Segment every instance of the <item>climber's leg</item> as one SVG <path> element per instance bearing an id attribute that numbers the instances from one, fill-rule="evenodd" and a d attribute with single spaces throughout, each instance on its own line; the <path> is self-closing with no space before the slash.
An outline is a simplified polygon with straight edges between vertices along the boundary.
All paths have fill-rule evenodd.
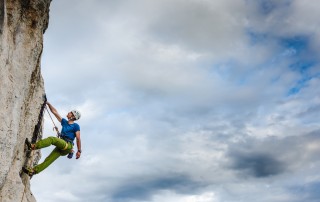
<path id="1" fill-rule="evenodd" d="M 63 150 L 66 146 L 67 142 L 57 137 L 49 137 L 44 139 L 43 139 L 39 141 L 35 144 L 35 149 L 39 149 L 50 146 L 50 145 L 54 145 L 59 149 Z"/>
<path id="2" fill-rule="evenodd" d="M 58 158 L 61 156 L 60 152 L 58 148 L 55 148 L 44 161 L 40 164 L 39 164 L 33 168 L 33 169 L 35 173 L 36 174 L 37 174 L 44 170 L 45 169 Z"/>
<path id="3" fill-rule="evenodd" d="M 59 138 L 55 137 L 49 137 L 39 141 L 35 144 L 35 149 L 40 149 L 52 145 L 57 146 L 42 163 L 38 165 L 33 168 L 25 168 L 22 170 L 30 176 L 34 174 L 38 174 L 39 173 L 45 169 L 50 165 L 58 158 L 61 156 L 64 156 L 68 154 L 72 149 L 73 145 Z M 26 142 L 27 146 L 29 145 Z"/>
<path id="4" fill-rule="evenodd" d="M 57 138 L 58 140 L 53 143 L 56 147 L 42 163 L 34 167 L 33 170 L 35 173 L 36 175 L 45 169 L 58 158 L 61 156 L 64 156 L 68 154 L 72 149 L 72 144 L 68 143 L 65 142 L 65 141 L 58 138 Z M 63 146 L 64 144 L 63 149 L 58 149 L 60 148 L 58 147 L 62 148 L 62 144 Z M 54 138 L 56 141 L 55 137 Z"/>

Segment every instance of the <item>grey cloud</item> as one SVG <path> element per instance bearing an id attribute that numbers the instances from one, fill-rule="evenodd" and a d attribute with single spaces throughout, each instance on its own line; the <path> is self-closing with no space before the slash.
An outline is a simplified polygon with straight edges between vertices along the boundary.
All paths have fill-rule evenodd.
<path id="1" fill-rule="evenodd" d="M 271 177 L 278 175 L 299 172 L 304 169 L 305 163 L 312 162 L 318 163 L 320 159 L 316 156 L 320 149 L 319 131 L 314 131 L 314 132 L 300 136 L 291 136 L 284 138 L 279 138 L 273 137 L 260 140 L 250 138 L 246 139 L 246 143 L 232 144 L 230 145 L 230 149 L 227 154 L 230 162 L 229 167 L 237 172 L 243 177 L 249 176 L 258 178 Z"/>
<path id="2" fill-rule="evenodd" d="M 310 117 L 311 114 L 311 116 L 314 115 L 318 115 L 320 110 L 320 104 L 316 104 L 318 105 L 311 106 L 302 112 L 298 114 L 297 115 L 297 116 Z"/>
<path id="3" fill-rule="evenodd" d="M 186 175 L 179 175 L 165 174 L 161 177 L 157 176 L 150 176 L 150 178 L 146 178 L 146 176 L 141 176 L 137 178 L 133 179 L 128 179 L 124 184 L 119 186 L 112 194 L 112 198 L 116 201 L 141 201 L 150 200 L 151 196 L 155 194 L 161 190 L 170 190 L 179 193 L 189 193 L 187 194 L 195 193 L 199 188 L 198 183 L 192 180 Z"/>
<path id="4" fill-rule="evenodd" d="M 243 154 L 231 154 L 233 160 L 232 167 L 232 168 L 240 171 L 245 173 L 245 175 L 251 176 L 259 178 L 264 177 L 268 177 L 280 174 L 285 172 L 286 171 L 284 163 L 280 161 L 274 156 L 273 156 L 266 154 L 258 154 L 254 152 L 253 153 Z"/>
<path id="5" fill-rule="evenodd" d="M 129 176 L 119 177 L 111 177 L 101 176 L 98 178 L 94 177 L 94 180 L 100 184 L 98 185 L 92 184 L 88 189 L 81 191 L 76 191 L 78 197 L 82 197 L 87 199 L 102 201 L 122 202 L 125 201 L 129 202 L 138 201 L 151 201 L 153 196 L 163 191 L 170 191 L 179 194 L 196 194 L 202 191 L 202 188 L 207 185 L 194 180 L 186 174 L 183 174 L 168 172 L 161 173 L 161 172 L 152 175 L 148 174 L 135 175 L 130 177 Z M 102 180 L 105 183 L 101 183 Z"/>

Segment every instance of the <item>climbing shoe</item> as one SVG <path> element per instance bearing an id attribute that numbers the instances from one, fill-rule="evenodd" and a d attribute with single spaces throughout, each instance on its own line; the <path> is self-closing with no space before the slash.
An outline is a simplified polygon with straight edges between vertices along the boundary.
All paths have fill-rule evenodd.
<path id="1" fill-rule="evenodd" d="M 26 147 L 27 145 L 28 150 L 32 150 L 32 145 L 30 141 L 29 141 L 27 137 L 25 140 Z"/>
<path id="2" fill-rule="evenodd" d="M 74 153 L 73 152 L 73 151 L 69 153 L 67 157 L 70 159 L 72 159 Z"/>
<path id="3" fill-rule="evenodd" d="M 31 177 L 35 174 L 35 171 L 34 170 L 30 168 L 22 167 L 22 171 Z"/>

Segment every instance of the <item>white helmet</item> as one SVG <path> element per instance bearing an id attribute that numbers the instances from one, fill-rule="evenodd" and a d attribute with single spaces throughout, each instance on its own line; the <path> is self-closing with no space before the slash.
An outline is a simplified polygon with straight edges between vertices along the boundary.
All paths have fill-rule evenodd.
<path id="1" fill-rule="evenodd" d="M 80 119 L 81 115 L 81 113 L 77 110 L 73 110 L 71 111 L 75 118 L 75 120 L 76 120 Z"/>

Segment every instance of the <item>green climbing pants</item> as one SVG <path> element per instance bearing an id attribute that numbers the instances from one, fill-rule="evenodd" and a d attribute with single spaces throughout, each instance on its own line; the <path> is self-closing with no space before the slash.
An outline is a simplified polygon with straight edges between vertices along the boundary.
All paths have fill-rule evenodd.
<path id="1" fill-rule="evenodd" d="M 61 156 L 64 156 L 71 152 L 73 146 L 72 144 L 67 142 L 64 140 L 57 137 L 49 137 L 38 141 L 35 145 L 35 149 L 39 149 L 47 147 L 51 145 L 57 146 L 42 163 L 37 165 L 33 169 L 35 172 L 36 175 L 45 169 L 58 158 Z"/>

